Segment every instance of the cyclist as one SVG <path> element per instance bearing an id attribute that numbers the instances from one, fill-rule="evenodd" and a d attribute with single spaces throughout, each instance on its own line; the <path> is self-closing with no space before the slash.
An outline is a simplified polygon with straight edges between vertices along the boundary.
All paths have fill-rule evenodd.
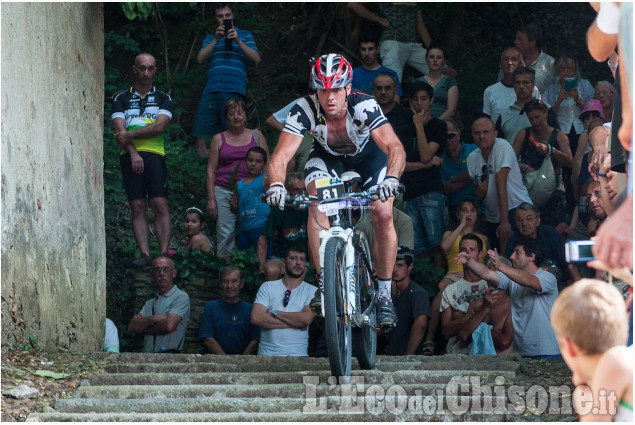
<path id="1" fill-rule="evenodd" d="M 323 178 L 335 177 L 348 170 L 354 170 L 361 175 L 364 190 L 377 187 L 380 201 L 369 204 L 375 235 L 372 251 L 379 283 L 379 290 L 377 318 L 378 325 L 385 328 L 395 326 L 397 318 L 391 297 L 391 279 L 397 248 L 397 240 L 392 218 L 393 197 L 398 193 L 399 178 L 405 168 L 405 153 L 401 143 L 373 97 L 363 93 L 351 93 L 352 67 L 344 57 L 338 54 L 327 54 L 318 58 L 312 66 L 309 83 L 314 93 L 299 99 L 290 111 L 267 170 L 267 202 L 283 210 L 286 191 L 283 183 L 286 167 L 300 145 L 305 132 L 310 132 L 314 136 L 313 148 L 304 169 L 307 192 L 311 195 L 317 195 L 315 180 Z M 329 228 L 329 218 L 314 205 L 309 210 L 308 230 L 310 253 L 319 274 L 319 287 L 310 305 L 315 314 L 321 314 L 321 293 L 323 286 L 323 275 L 319 268 L 319 230 Z"/>

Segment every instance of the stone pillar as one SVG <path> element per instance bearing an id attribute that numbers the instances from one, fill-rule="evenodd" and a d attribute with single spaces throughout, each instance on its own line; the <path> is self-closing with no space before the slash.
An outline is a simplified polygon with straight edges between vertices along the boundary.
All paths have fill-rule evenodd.
<path id="1" fill-rule="evenodd" d="M 103 172 L 104 36 L 102 3 L 3 3 L 1 10 L 1 108 L 2 272 L 2 346 L 33 341 L 44 348 L 63 347 L 75 351 L 98 351 L 103 344 L 106 304 L 106 267 Z"/>

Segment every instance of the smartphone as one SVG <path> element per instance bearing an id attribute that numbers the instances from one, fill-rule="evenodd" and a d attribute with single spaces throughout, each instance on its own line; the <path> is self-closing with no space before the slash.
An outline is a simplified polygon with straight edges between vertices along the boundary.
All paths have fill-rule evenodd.
<path id="1" fill-rule="evenodd" d="M 573 88 L 577 87 L 577 77 L 572 77 L 574 78 L 566 78 L 564 87 L 565 91 L 570 92 Z"/>
<path id="2" fill-rule="evenodd" d="M 233 28 L 232 20 L 230 19 L 224 19 L 223 21 L 223 25 L 225 29 L 225 34 L 231 29 Z"/>
<path id="3" fill-rule="evenodd" d="M 223 25 L 225 29 L 225 51 L 232 51 L 232 41 L 229 39 L 227 39 L 227 32 L 232 28 L 233 28 L 232 20 L 230 19 L 224 19 L 223 21 Z"/>
<path id="4" fill-rule="evenodd" d="M 585 240 L 581 241 L 570 241 L 566 243 L 565 248 L 565 254 L 567 262 L 586 262 L 591 261 L 595 259 L 591 249 L 595 242 L 590 240 Z"/>

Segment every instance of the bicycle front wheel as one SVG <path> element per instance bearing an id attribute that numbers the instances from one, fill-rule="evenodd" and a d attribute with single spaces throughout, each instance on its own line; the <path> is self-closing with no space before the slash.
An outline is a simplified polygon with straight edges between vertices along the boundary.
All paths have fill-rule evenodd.
<path id="1" fill-rule="evenodd" d="M 332 238 L 326 243 L 324 258 L 324 293 L 325 333 L 331 371 L 332 375 L 338 378 L 340 384 L 345 384 L 350 382 L 351 363 L 352 353 L 351 324 L 346 310 L 348 302 L 345 258 L 346 244 L 341 238 Z"/>

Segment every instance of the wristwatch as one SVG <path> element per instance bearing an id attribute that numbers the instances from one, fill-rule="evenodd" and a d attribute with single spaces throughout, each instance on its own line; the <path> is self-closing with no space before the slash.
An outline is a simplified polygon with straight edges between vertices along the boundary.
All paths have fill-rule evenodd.
<path id="1" fill-rule="evenodd" d="M 272 310 L 271 312 L 271 316 L 275 318 L 276 317 L 277 317 L 278 312 L 277 308 L 276 310 Z"/>

